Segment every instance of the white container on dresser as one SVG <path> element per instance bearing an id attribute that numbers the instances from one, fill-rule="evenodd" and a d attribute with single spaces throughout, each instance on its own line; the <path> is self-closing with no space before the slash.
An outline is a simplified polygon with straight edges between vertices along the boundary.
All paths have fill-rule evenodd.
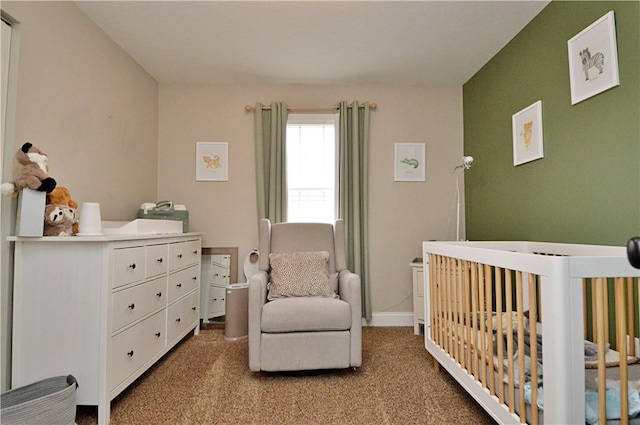
<path id="1" fill-rule="evenodd" d="M 78 379 L 77 405 L 98 405 L 98 423 L 107 424 L 110 418 L 110 402 L 191 331 L 199 333 L 201 237 L 198 232 L 176 235 L 55 237 L 39 238 L 9 238 L 15 245 L 12 366 L 12 388 L 53 376 L 72 374 Z"/>

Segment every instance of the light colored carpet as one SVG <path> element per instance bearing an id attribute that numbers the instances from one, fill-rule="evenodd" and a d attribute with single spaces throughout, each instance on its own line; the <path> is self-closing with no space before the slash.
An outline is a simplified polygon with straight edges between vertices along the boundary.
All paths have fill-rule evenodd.
<path id="1" fill-rule="evenodd" d="M 199 336 L 189 336 L 112 402 L 111 423 L 115 425 L 126 424 L 377 424 L 489 424 L 495 423 L 445 371 L 435 372 L 432 358 L 425 349 L 423 336 L 415 336 L 411 327 L 365 327 L 363 331 L 363 366 L 356 371 L 347 370 L 302 374 L 254 373 L 248 369 L 248 342 L 224 342 L 222 329 L 202 330 Z M 78 409 L 77 425 L 97 423 L 97 408 L 83 407 Z"/>

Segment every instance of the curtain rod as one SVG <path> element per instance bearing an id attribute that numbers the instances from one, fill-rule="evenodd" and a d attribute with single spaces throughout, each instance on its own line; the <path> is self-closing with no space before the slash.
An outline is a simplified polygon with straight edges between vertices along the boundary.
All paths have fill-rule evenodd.
<path id="1" fill-rule="evenodd" d="M 334 105 L 332 106 L 305 106 L 291 107 L 287 107 L 287 110 L 292 111 L 329 111 L 338 109 L 338 105 Z M 245 112 L 255 112 L 255 107 L 250 105 L 245 105 Z M 375 103 L 370 103 L 370 110 L 377 110 L 377 104 Z M 264 106 L 262 110 L 269 110 L 272 108 L 269 106 Z M 359 108 L 364 107 L 364 105 L 358 105 Z M 351 108 L 351 105 L 347 106 Z"/>

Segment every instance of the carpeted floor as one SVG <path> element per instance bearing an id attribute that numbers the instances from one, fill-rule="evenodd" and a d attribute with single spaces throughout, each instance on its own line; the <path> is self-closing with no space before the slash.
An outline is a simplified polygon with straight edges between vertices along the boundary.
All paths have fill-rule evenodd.
<path id="1" fill-rule="evenodd" d="M 374 424 L 489 424 L 495 423 L 445 371 L 435 372 L 432 357 L 425 351 L 423 336 L 416 336 L 410 327 L 364 327 L 363 332 L 363 366 L 356 371 L 346 370 L 304 374 L 254 373 L 248 369 L 248 342 L 224 342 L 222 329 L 205 329 L 197 336 L 189 336 L 111 403 L 111 421 L 112 425 L 131 424 Z M 96 424 L 97 408 L 81 406 L 78 410 L 77 425 Z"/>

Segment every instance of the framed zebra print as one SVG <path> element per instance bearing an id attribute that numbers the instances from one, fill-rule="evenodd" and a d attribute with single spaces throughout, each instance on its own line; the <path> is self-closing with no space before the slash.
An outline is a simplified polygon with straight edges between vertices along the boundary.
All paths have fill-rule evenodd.
<path id="1" fill-rule="evenodd" d="M 568 53 L 572 106 L 595 95 L 619 85 L 619 77 L 614 12 L 610 11 L 568 41 Z"/>

